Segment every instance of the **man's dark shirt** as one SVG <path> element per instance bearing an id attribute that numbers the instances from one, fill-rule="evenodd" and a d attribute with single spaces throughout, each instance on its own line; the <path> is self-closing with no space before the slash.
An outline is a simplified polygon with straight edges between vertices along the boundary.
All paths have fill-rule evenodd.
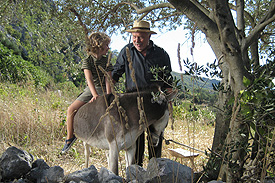
<path id="1" fill-rule="evenodd" d="M 127 58 L 126 51 L 126 47 L 128 47 L 131 55 L 131 59 L 133 63 L 133 67 L 135 70 L 135 76 L 138 87 L 144 87 L 149 86 L 155 83 L 165 88 L 172 88 L 167 83 L 158 81 L 156 82 L 153 75 L 150 70 L 151 67 L 157 67 L 162 68 L 166 65 L 166 72 L 164 75 L 165 80 L 169 79 L 168 83 L 170 84 L 172 83 L 171 68 L 170 59 L 168 53 L 164 49 L 159 47 L 152 42 L 154 41 L 149 41 L 152 47 L 148 49 L 145 58 L 142 53 L 137 50 L 131 42 L 123 48 L 118 56 L 117 61 L 114 67 L 112 74 L 113 79 L 117 82 L 121 76 L 125 73 L 126 79 L 126 90 L 136 89 L 136 85 L 133 81 L 131 77 L 131 72 Z M 159 72 L 158 74 L 160 78 L 163 78 L 163 72 Z"/>

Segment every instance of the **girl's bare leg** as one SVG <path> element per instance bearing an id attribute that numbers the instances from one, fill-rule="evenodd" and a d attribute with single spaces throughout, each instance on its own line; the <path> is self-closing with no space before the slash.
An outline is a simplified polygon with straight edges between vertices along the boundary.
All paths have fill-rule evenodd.
<path id="1" fill-rule="evenodd" d="M 78 109 L 85 104 L 85 102 L 77 100 L 76 100 L 68 107 L 67 116 L 67 138 L 66 138 L 67 140 L 72 138 L 73 136 L 74 131 L 73 127 L 73 123 L 74 117 Z"/>

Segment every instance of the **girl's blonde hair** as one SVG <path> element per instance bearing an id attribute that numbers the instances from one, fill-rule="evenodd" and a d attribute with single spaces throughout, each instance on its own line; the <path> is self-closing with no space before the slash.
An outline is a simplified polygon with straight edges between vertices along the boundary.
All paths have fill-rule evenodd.
<path id="1" fill-rule="evenodd" d="M 93 53 L 93 54 L 97 54 L 100 49 L 102 49 L 104 43 L 110 43 L 111 39 L 110 38 L 107 34 L 100 32 L 94 32 L 96 33 L 91 33 L 88 37 L 88 42 L 86 50 L 89 56 L 90 55 Z"/>

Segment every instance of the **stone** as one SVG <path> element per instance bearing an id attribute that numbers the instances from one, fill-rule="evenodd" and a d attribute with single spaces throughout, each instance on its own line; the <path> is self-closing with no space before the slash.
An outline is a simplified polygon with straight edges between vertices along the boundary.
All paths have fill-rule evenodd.
<path id="1" fill-rule="evenodd" d="M 44 171 L 50 168 L 50 167 L 44 160 L 40 159 L 37 160 L 33 162 L 31 171 L 26 175 L 26 178 L 32 182 L 37 182 L 38 179 L 42 179 L 41 178 L 43 175 Z"/>
<path id="2" fill-rule="evenodd" d="M 21 150 L 13 146 L 11 147 L 9 147 L 2 155 L 0 159 L 0 164 L 1 176 L 0 176 L 2 180 L 10 180 L 19 179 L 24 175 L 28 173 L 31 169 L 33 160 L 33 156 L 27 152 L 23 150 Z"/>
<path id="3" fill-rule="evenodd" d="M 116 175 L 112 172 L 106 168 L 104 167 L 102 167 L 99 172 L 98 176 L 99 178 L 99 182 L 102 183 L 123 183 L 123 178 L 117 175 Z"/>
<path id="4" fill-rule="evenodd" d="M 138 182 L 144 182 L 150 178 L 147 175 L 147 174 L 146 170 L 142 167 L 138 165 L 131 165 L 127 167 L 126 172 L 126 178 L 127 182 L 133 182 L 134 180 L 138 180 Z"/>
<path id="5" fill-rule="evenodd" d="M 39 183 L 37 182 L 45 183 L 56 183 L 60 182 L 64 180 L 64 170 L 59 166 L 52 166 L 54 167 L 50 167 L 50 168 L 43 171 L 43 174 L 39 181 L 36 182 Z"/>
<path id="6" fill-rule="evenodd" d="M 147 169 L 147 173 L 150 181 L 148 182 L 153 183 L 164 182 L 183 183 L 191 183 L 192 181 L 192 172 L 191 168 L 174 161 L 164 158 L 151 158 L 148 164 Z"/>
<path id="7" fill-rule="evenodd" d="M 97 170 L 94 165 L 92 165 L 88 168 L 86 168 L 82 170 L 77 171 L 67 175 L 67 177 L 65 177 L 65 183 L 71 182 L 71 181 L 75 182 L 79 182 L 94 183 L 99 183 L 98 174 Z"/>

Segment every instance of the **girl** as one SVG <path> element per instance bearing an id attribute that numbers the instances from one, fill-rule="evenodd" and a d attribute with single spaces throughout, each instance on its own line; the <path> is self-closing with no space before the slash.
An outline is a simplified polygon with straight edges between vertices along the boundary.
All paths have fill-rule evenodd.
<path id="1" fill-rule="evenodd" d="M 101 83 L 104 79 L 104 75 L 98 67 L 99 65 L 106 70 L 111 77 L 111 72 L 113 68 L 111 64 L 107 65 L 108 59 L 105 55 L 108 53 L 110 41 L 111 41 L 110 37 L 103 33 L 97 32 L 91 34 L 88 38 L 87 50 L 88 57 L 84 60 L 81 68 L 84 72 L 85 78 L 88 86 L 85 89 L 83 93 L 79 95 L 79 96 L 69 107 L 67 113 L 67 137 L 65 141 L 65 144 L 61 152 L 63 154 L 67 152 L 76 140 L 76 138 L 73 133 L 74 133 L 73 126 L 73 122 L 76 111 L 87 102 L 92 102 L 97 99 L 98 96 L 103 94 Z M 103 87 L 104 93 L 110 94 L 111 92 L 110 84 L 108 80 L 109 79 L 105 79 L 105 84 Z"/>

